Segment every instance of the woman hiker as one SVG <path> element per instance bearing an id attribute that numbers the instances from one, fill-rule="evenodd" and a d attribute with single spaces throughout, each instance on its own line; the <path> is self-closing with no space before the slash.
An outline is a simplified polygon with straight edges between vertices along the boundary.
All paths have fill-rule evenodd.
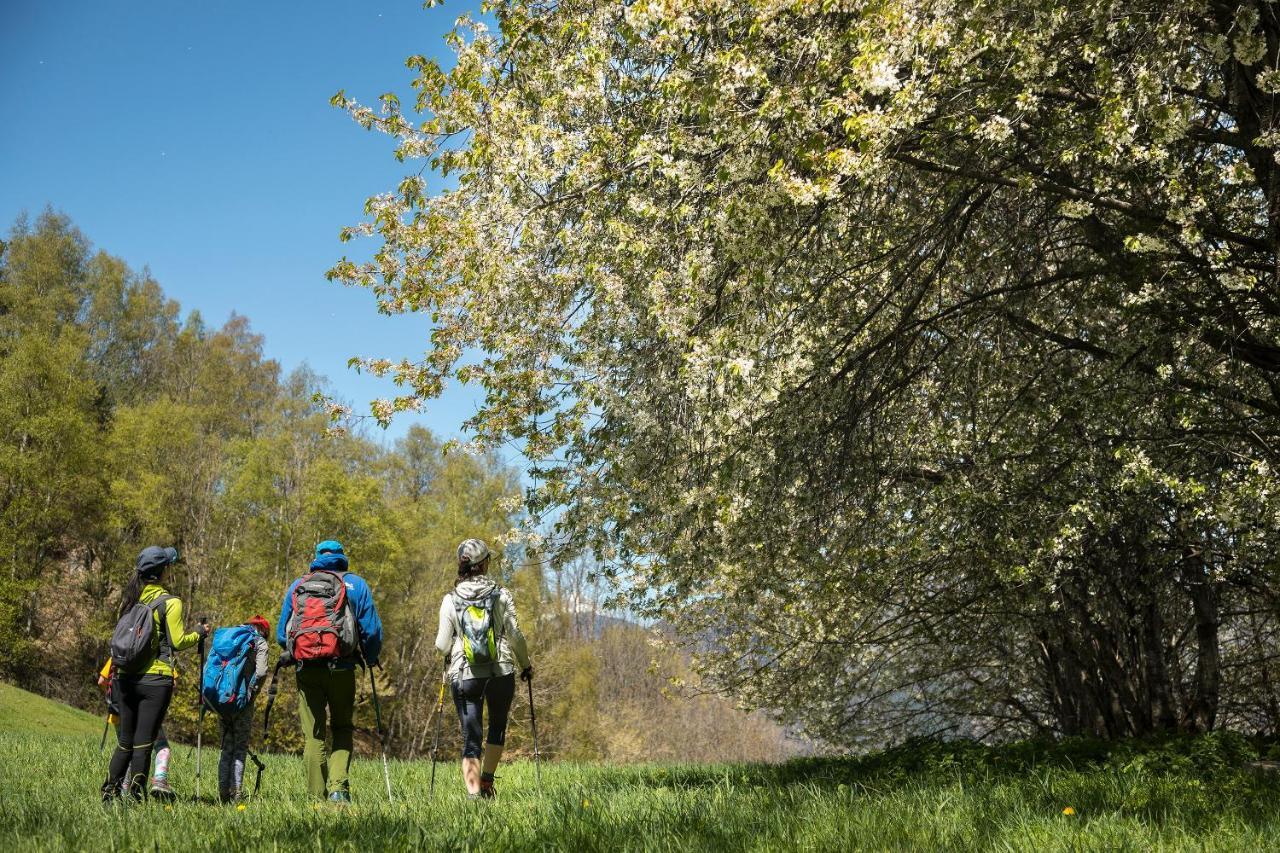
<path id="1" fill-rule="evenodd" d="M 494 775 L 503 752 L 509 710 L 514 696 L 516 661 L 523 681 L 533 678 L 525 638 L 518 626 L 512 594 L 487 577 L 492 553 L 483 541 L 469 538 L 458 547 L 458 573 L 453 590 L 445 595 L 441 603 L 436 648 L 445 654 L 445 679 L 450 681 L 464 739 L 462 774 L 470 798 L 494 798 Z M 485 703 L 489 714 L 487 737 L 482 750 L 481 740 Z"/>
<path id="2" fill-rule="evenodd" d="M 150 796 L 159 799 L 173 799 L 175 795 L 169 780 L 169 767 L 171 751 L 163 726 L 157 732 L 154 748 L 154 764 L 150 785 Z M 112 694 L 112 680 L 113 663 L 109 657 L 98 674 L 97 683 L 100 689 L 104 692 L 108 711 L 107 721 L 110 726 L 119 726 L 119 709 Z M 122 785 L 122 789 L 127 788 L 127 782 Z"/>
<path id="3" fill-rule="evenodd" d="M 113 803 L 122 796 L 122 784 L 127 783 L 127 795 L 134 800 L 142 800 L 146 794 L 144 785 L 150 766 L 153 748 L 174 691 L 175 653 L 194 646 L 209 633 L 209 625 L 201 622 L 192 633 L 184 630 L 182 601 L 167 593 L 163 585 L 165 570 L 179 558 L 176 549 L 152 546 L 144 549 L 137 559 L 134 574 L 125 588 L 119 613 L 122 620 L 138 603 L 151 609 L 152 628 L 150 649 L 125 672 L 114 671 L 113 697 L 118 706 L 117 747 L 110 760 L 108 776 L 101 789 L 103 803 Z"/>

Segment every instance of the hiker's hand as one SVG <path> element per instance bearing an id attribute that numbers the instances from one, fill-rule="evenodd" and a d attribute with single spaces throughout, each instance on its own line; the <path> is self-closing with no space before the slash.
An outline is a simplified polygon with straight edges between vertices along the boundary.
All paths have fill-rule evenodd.
<path id="1" fill-rule="evenodd" d="M 533 675 L 533 670 L 532 666 L 526 666 L 521 672 L 519 677 L 522 681 L 531 682 Z"/>
<path id="2" fill-rule="evenodd" d="M 211 627 L 209 623 L 205 622 L 201 622 L 196 625 L 195 632 L 202 638 L 207 637 L 211 631 Z"/>

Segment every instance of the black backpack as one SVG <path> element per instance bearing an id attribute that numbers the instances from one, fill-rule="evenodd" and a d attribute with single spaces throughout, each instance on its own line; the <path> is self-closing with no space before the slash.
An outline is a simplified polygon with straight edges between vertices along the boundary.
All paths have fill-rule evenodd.
<path id="1" fill-rule="evenodd" d="M 166 594 L 159 596 L 149 604 L 138 602 L 120 618 L 114 630 L 110 648 L 114 674 L 132 674 L 145 670 L 157 656 L 166 661 L 170 660 L 172 650 L 162 612 L 158 639 L 154 627 L 156 610 L 173 597 Z"/>

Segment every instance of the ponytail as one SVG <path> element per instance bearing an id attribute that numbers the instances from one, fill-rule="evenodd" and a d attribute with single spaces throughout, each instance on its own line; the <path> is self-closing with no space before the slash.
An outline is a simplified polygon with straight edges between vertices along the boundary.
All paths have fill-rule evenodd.
<path id="1" fill-rule="evenodd" d="M 118 618 L 121 618 L 139 602 L 141 592 L 147 581 L 141 574 L 134 572 L 126 586 L 122 595 Z"/>

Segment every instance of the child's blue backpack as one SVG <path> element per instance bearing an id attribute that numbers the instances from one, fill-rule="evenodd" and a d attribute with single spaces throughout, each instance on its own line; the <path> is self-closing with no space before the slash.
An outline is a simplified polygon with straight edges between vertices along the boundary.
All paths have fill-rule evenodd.
<path id="1" fill-rule="evenodd" d="M 248 625 L 217 628 L 213 635 L 213 643 L 202 673 L 201 693 L 204 701 L 210 709 L 220 713 L 231 713 L 243 710 L 250 704 L 254 665 L 253 654 L 256 629 Z"/>

